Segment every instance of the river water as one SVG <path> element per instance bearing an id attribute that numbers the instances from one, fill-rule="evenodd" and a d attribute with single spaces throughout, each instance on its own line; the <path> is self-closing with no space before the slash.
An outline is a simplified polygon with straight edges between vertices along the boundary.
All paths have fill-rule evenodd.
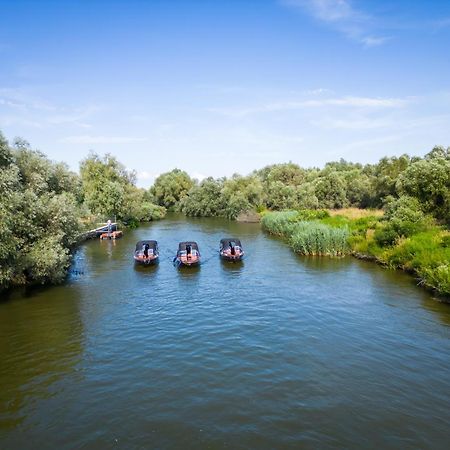
<path id="1" fill-rule="evenodd" d="M 13 292 L 0 303 L 0 449 L 169 449 L 430 448 L 448 448 L 450 420 L 450 306 L 441 304 L 415 285 L 412 277 L 353 259 L 299 258 L 283 242 L 263 234 L 258 224 L 242 224 L 216 219 L 189 219 L 174 217 L 129 231 L 118 242 L 89 241 L 78 251 L 70 279 L 62 286 Z M 202 267 L 178 270 L 171 263 L 179 240 L 197 240 L 204 260 Z M 135 241 L 146 238 L 159 240 L 162 254 L 159 267 L 135 267 L 132 260 Z M 221 263 L 217 253 L 219 239 L 228 235 L 240 236 L 248 256 L 242 265 Z"/>

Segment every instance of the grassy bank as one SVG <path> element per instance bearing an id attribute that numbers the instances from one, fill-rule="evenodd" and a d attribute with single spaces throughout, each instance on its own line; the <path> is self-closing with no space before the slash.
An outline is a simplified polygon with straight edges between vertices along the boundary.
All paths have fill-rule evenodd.
<path id="1" fill-rule="evenodd" d="M 262 226 L 267 232 L 285 238 L 293 250 L 302 255 L 314 255 L 341 256 L 352 254 L 357 257 L 375 260 L 388 268 L 404 270 L 416 276 L 421 284 L 450 299 L 450 231 L 444 227 L 439 225 L 429 217 L 413 212 L 406 214 L 401 204 L 394 212 L 383 216 L 380 211 L 350 209 L 339 211 L 328 211 L 324 210 L 312 211 L 307 210 L 299 211 L 270 212 L 263 215 Z"/>

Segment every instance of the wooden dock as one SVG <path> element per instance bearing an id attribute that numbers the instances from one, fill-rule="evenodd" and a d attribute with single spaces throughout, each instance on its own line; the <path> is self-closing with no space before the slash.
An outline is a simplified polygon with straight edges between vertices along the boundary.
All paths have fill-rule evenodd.
<path id="1" fill-rule="evenodd" d="M 82 234 L 81 238 L 82 240 L 86 240 L 98 238 L 104 233 L 108 233 L 108 224 L 106 224 L 102 226 L 86 232 Z M 117 222 L 111 223 L 111 231 L 117 231 L 117 223 L 115 223 Z"/>

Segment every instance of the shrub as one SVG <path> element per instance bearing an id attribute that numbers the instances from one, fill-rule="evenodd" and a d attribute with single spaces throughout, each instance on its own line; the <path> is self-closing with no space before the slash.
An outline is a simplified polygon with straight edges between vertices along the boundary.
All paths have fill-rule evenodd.
<path id="1" fill-rule="evenodd" d="M 375 239 L 380 246 L 388 246 L 392 245 L 400 238 L 408 237 L 425 230 L 430 227 L 433 222 L 431 217 L 425 215 L 421 210 L 420 205 L 417 199 L 408 196 L 404 196 L 397 199 L 392 199 L 386 204 L 385 225 L 377 230 L 375 234 Z"/>

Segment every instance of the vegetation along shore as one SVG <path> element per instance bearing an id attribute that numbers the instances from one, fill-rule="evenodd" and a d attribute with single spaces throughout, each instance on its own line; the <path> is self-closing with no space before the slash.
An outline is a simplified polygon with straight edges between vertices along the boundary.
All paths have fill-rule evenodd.
<path id="1" fill-rule="evenodd" d="M 64 281 L 74 251 L 82 234 L 97 223 L 110 218 L 132 227 L 144 221 L 163 219 L 167 210 L 181 212 L 188 216 L 208 217 L 215 216 L 231 219 L 261 215 L 263 228 L 270 233 L 286 238 L 294 251 L 306 255 L 344 256 L 349 254 L 376 260 L 389 267 L 406 270 L 416 275 L 422 284 L 445 296 L 450 294 L 450 148 L 436 147 L 423 157 L 398 156 L 382 158 L 378 163 L 363 165 L 342 160 L 328 163 L 322 168 L 303 168 L 293 163 L 271 165 L 245 176 L 236 174 L 228 178 L 195 180 L 179 168 L 160 175 L 149 190 L 136 187 L 136 173 L 128 171 L 113 155 L 100 156 L 92 153 L 80 163 L 79 174 L 73 172 L 63 163 L 55 163 L 21 139 L 17 139 L 10 145 L 0 133 L 0 291 L 16 285 L 55 283 Z"/>

